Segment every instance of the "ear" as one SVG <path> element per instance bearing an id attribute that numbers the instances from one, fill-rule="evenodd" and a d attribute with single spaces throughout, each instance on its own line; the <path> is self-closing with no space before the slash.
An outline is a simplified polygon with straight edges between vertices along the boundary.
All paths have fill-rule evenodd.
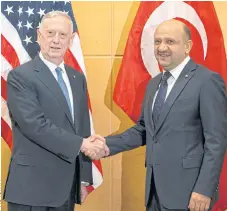
<path id="1" fill-rule="evenodd" d="M 41 34 L 39 29 L 37 29 L 37 43 L 40 45 Z"/>
<path id="2" fill-rule="evenodd" d="M 73 43 L 73 40 L 75 36 L 75 34 L 76 32 L 72 34 L 69 41 L 69 47 L 70 49 Z"/>
<path id="3" fill-rule="evenodd" d="M 76 32 L 72 34 L 70 39 L 69 48 L 72 46 L 73 40 L 75 36 L 75 34 Z"/>
<path id="4" fill-rule="evenodd" d="M 188 54 L 189 54 L 192 48 L 193 44 L 192 40 L 188 40 L 185 44 L 185 53 Z"/>

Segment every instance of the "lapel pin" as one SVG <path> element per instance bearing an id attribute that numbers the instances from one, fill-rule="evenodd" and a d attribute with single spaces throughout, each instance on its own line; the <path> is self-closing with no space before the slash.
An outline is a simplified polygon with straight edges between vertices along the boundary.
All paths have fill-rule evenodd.
<path id="1" fill-rule="evenodd" d="M 74 80 L 76 77 L 77 76 L 73 76 Z"/>
<path id="2" fill-rule="evenodd" d="M 186 73 L 185 78 L 188 78 L 188 75 Z"/>

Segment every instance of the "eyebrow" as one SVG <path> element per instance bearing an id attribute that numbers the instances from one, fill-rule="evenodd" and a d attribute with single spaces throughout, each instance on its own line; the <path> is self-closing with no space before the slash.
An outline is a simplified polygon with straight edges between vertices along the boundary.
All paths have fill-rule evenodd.
<path id="1" fill-rule="evenodd" d="M 159 39 L 166 40 L 168 39 L 173 40 L 177 40 L 173 37 L 168 37 L 160 38 L 162 37 L 158 37 L 154 38 L 155 40 Z"/>

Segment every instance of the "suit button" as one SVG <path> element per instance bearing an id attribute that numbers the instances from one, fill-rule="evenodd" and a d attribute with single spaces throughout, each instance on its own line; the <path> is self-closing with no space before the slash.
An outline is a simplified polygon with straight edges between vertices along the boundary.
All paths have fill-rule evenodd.
<path id="1" fill-rule="evenodd" d="M 218 187 L 219 187 L 218 185 L 215 191 L 217 192 L 218 191 Z"/>

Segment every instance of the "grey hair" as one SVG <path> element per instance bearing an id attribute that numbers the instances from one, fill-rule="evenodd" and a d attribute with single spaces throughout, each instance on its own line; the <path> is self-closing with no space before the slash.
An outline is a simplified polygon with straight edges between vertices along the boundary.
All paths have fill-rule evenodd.
<path id="1" fill-rule="evenodd" d="M 46 13 L 42 18 L 42 19 L 40 23 L 40 27 L 39 27 L 41 30 L 44 21 L 49 18 L 53 18 L 57 16 L 61 16 L 66 18 L 71 22 L 72 28 L 71 26 L 72 30 L 72 34 L 73 32 L 73 23 L 71 17 L 66 13 L 62 11 L 53 11 Z"/>

